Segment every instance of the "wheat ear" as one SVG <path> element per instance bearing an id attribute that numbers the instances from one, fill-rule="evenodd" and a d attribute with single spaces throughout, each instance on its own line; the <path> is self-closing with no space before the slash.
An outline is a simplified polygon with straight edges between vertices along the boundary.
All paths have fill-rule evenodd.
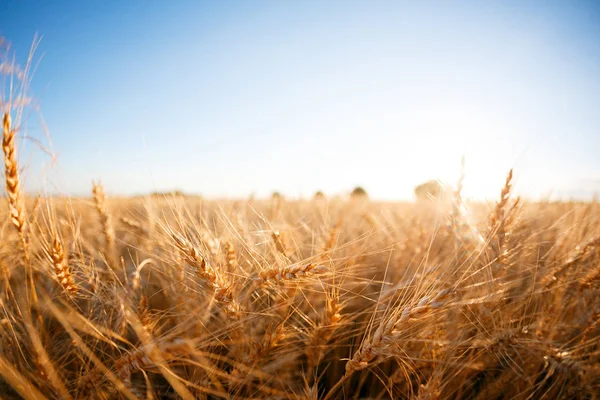
<path id="1" fill-rule="evenodd" d="M 400 313 L 395 313 L 390 317 L 385 319 L 379 326 L 374 333 L 372 337 L 366 340 L 361 347 L 346 364 L 346 375 L 350 375 L 354 372 L 367 368 L 371 362 L 377 357 L 388 357 L 394 354 L 389 349 L 397 341 L 400 331 L 396 328 L 401 324 L 406 323 L 410 320 L 435 309 L 440 309 L 449 303 L 456 292 L 452 289 L 444 289 L 433 295 L 427 295 L 421 298 L 417 304 L 413 306 L 408 306 Z"/>
<path id="2" fill-rule="evenodd" d="M 493 258 L 500 256 L 504 247 L 506 235 L 506 208 L 508 203 L 513 182 L 513 169 L 511 169 L 508 174 L 501 192 L 500 198 L 491 217 L 490 224 L 491 232 L 495 233 L 496 241 L 491 243 L 494 257 Z"/>
<path id="3" fill-rule="evenodd" d="M 111 217 L 106 206 L 106 197 L 102 183 L 93 183 L 93 194 L 95 205 L 101 221 L 106 242 L 106 247 L 105 251 L 107 260 L 113 268 L 116 267 L 115 248 L 115 235 Z"/>
<path id="4" fill-rule="evenodd" d="M 309 277 L 316 274 L 326 273 L 328 269 L 326 266 L 313 263 L 306 264 L 296 264 L 283 267 L 268 269 L 260 272 L 257 281 L 261 284 L 265 284 L 274 281 L 285 281 L 292 280 L 304 277 Z"/>
<path id="5" fill-rule="evenodd" d="M 23 249 L 24 258 L 27 263 L 29 259 L 28 250 L 28 242 L 25 209 L 21 188 L 18 167 L 17 154 L 15 142 L 16 134 L 15 130 L 11 128 L 11 119 L 9 113 L 5 113 L 3 120 L 3 140 L 2 145 L 4 153 L 5 169 L 5 176 L 6 188 L 9 201 L 9 206 L 11 222 L 18 232 Z"/>
<path id="6" fill-rule="evenodd" d="M 223 309 L 229 318 L 236 320 L 241 317 L 240 307 L 237 301 L 233 298 L 233 294 L 230 286 L 226 284 L 222 276 L 218 270 L 208 265 L 205 259 L 191 242 L 183 236 L 176 233 L 170 233 L 177 247 L 185 257 L 188 263 L 196 269 L 198 276 L 204 280 L 206 286 L 214 292 L 215 300 L 222 305 Z"/>
<path id="7" fill-rule="evenodd" d="M 316 368 L 323 359 L 327 350 L 327 345 L 332 338 L 335 331 L 340 325 L 342 318 L 341 313 L 343 306 L 339 301 L 338 294 L 334 292 L 330 295 L 328 295 L 326 299 L 325 312 L 321 321 L 316 325 L 314 330 L 310 333 L 309 342 L 306 351 L 308 369 L 309 373 L 309 378 L 312 378 Z"/>
<path id="8" fill-rule="evenodd" d="M 56 232 L 54 236 L 52 248 L 50 254 L 55 274 L 60 284 L 66 293 L 70 296 L 74 296 L 77 292 L 78 288 L 74 281 L 71 269 L 68 263 L 68 258 L 65 252 L 60 238 Z"/>

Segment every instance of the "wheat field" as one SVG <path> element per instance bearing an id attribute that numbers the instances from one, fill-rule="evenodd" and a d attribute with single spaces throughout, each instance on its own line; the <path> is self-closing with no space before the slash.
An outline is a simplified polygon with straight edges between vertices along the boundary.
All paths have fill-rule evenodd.
<path id="1" fill-rule="evenodd" d="M 100 182 L 92 184 L 88 198 L 26 196 L 21 187 L 15 130 L 7 113 L 3 121 L 3 144 L 7 197 L 1 204 L 2 220 L 0 258 L 0 397 L 7 399 L 121 399 L 203 398 L 278 399 L 479 399 L 597 398 L 600 391 L 600 206 L 596 203 L 526 202 L 511 194 L 513 171 L 498 186 L 497 202 L 470 204 L 461 199 L 461 179 L 452 194 L 406 203 L 380 203 L 361 196 L 288 201 L 284 198 L 210 201 L 178 194 L 158 194 L 134 198 L 109 198 Z"/>

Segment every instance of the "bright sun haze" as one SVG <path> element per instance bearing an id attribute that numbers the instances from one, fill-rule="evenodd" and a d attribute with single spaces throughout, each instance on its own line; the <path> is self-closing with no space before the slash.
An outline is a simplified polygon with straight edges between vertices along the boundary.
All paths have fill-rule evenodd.
<path id="1" fill-rule="evenodd" d="M 31 91 L 48 127 L 59 163 L 52 163 L 29 142 L 24 154 L 31 155 L 30 168 L 45 174 L 27 173 L 26 187 L 33 191 L 44 187 L 49 193 L 88 194 L 91 179 L 101 179 L 110 194 L 131 194 L 175 190 L 215 197 L 265 196 L 276 190 L 288 196 L 310 196 L 318 189 L 330 194 L 345 192 L 361 184 L 373 198 L 410 199 L 415 185 L 436 178 L 452 183 L 458 178 L 461 156 L 466 156 L 465 195 L 476 198 L 495 197 L 509 168 L 515 168 L 517 192 L 535 199 L 544 196 L 590 199 L 600 188 L 600 3 L 593 1 L 413 1 L 290 2 L 286 1 L 69 2 L 11 1 L 3 6 L 0 34 L 10 42 L 19 60 L 24 62 L 36 32 L 43 36 L 36 53 Z M 45 141 L 39 114 L 30 112 L 24 121 L 27 134 Z"/>

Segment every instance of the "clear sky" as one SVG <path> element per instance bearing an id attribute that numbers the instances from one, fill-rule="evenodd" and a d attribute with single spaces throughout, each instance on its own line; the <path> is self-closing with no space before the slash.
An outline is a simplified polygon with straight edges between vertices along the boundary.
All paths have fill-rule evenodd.
<path id="1" fill-rule="evenodd" d="M 320 189 L 328 193 L 347 191 L 359 184 L 374 197 L 383 199 L 410 198 L 414 185 L 433 177 L 455 182 L 463 153 L 466 157 L 466 194 L 476 197 L 497 197 L 507 171 L 514 166 L 519 192 L 531 196 L 547 195 L 587 197 L 600 190 L 600 2 L 596 1 L 170 1 L 3 1 L 0 17 L 0 32 L 10 43 L 23 63 L 36 33 L 42 35 L 31 92 L 39 104 L 59 157 L 57 167 L 29 142 L 23 150 L 27 188 L 74 194 L 90 193 L 92 179 L 101 179 L 109 193 L 129 194 L 178 189 L 211 197 L 265 195 L 277 190 L 289 196 L 308 196 Z M 25 121 L 25 133 L 46 142 L 37 114 L 31 112 Z"/>

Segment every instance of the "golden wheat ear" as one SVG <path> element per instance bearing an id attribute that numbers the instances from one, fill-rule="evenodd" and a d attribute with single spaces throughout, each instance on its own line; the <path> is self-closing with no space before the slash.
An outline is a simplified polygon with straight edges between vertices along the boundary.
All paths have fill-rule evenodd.
<path id="1" fill-rule="evenodd" d="M 504 250 L 508 229 L 507 213 L 508 205 L 513 184 L 513 168 L 508 173 L 498 201 L 493 212 L 490 216 L 489 231 L 489 241 L 491 249 L 491 258 L 494 260 L 500 258 Z"/>
<path id="2" fill-rule="evenodd" d="M 93 195 L 95 206 L 102 224 L 105 238 L 105 256 L 111 268 L 117 268 L 117 258 L 115 252 L 115 235 L 111 216 L 108 211 L 106 203 L 107 203 L 106 197 L 103 185 L 99 182 L 97 183 L 93 183 Z"/>
<path id="3" fill-rule="evenodd" d="M 74 280 L 71 269 L 68 262 L 68 257 L 65 251 L 61 240 L 57 233 L 54 233 L 52 248 L 50 250 L 50 255 L 54 269 L 55 275 L 64 291 L 69 296 L 73 296 L 78 292 L 78 288 Z"/>
<path id="4" fill-rule="evenodd" d="M 15 130 L 11 127 L 11 119 L 8 111 L 3 118 L 3 136 L 2 147 L 4 152 L 5 174 L 5 179 L 7 194 L 9 202 L 10 218 L 12 224 L 16 229 L 19 235 L 23 249 L 25 259 L 28 260 L 28 242 L 25 209 L 18 168 L 17 152 L 15 142 L 16 134 Z"/>
<path id="5" fill-rule="evenodd" d="M 241 309 L 239 303 L 235 299 L 229 282 L 226 282 L 220 270 L 215 266 L 209 265 L 198 249 L 184 236 L 175 232 L 169 232 L 176 246 L 190 265 L 196 269 L 197 275 L 204 283 L 206 287 L 214 292 L 214 298 L 222 307 L 226 315 L 231 319 L 238 320 L 241 315 Z"/>
<path id="6" fill-rule="evenodd" d="M 513 169 L 511 169 L 507 175 L 503 189 L 502 187 L 500 198 L 497 203 L 493 213 L 491 216 L 491 228 L 496 230 L 496 235 L 499 240 L 503 242 L 505 234 L 505 220 L 506 208 L 510 197 L 510 193 L 512 188 L 513 182 Z"/>

